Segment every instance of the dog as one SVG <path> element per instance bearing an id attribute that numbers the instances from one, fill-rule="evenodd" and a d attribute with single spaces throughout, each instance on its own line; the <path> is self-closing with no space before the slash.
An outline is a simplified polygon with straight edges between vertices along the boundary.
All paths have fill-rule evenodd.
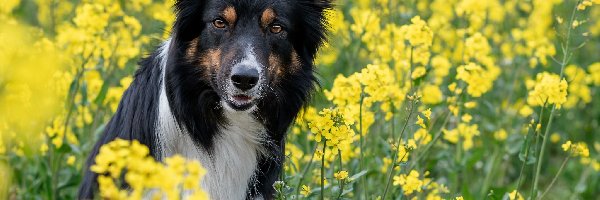
<path id="1" fill-rule="evenodd" d="M 174 5 L 176 16 L 171 35 L 156 51 L 141 61 L 133 82 L 124 93 L 117 110 L 89 155 L 79 193 L 79 199 L 91 199 L 98 192 L 97 175 L 89 170 L 101 146 L 117 138 L 139 141 L 149 147 L 151 156 L 159 160 L 178 154 L 190 159 L 199 160 L 208 172 L 201 182 L 202 188 L 214 199 L 272 199 L 274 192 L 273 183 L 278 180 L 282 172 L 286 132 L 300 110 L 308 100 L 317 83 L 314 73 L 314 58 L 325 39 L 327 26 L 324 12 L 332 6 L 331 0 L 177 0 Z"/>

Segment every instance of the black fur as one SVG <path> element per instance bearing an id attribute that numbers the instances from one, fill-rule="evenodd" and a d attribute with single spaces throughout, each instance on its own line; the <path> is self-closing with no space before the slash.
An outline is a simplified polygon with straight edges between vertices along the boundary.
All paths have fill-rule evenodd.
<path id="1" fill-rule="evenodd" d="M 224 52 L 237 52 L 239 44 L 233 38 L 249 39 L 256 44 L 256 48 L 281 57 L 284 65 L 291 65 L 291 51 L 296 52 L 300 65 L 298 70 L 273 77 L 266 77 L 268 81 L 262 96 L 256 103 L 258 109 L 253 113 L 267 129 L 268 140 L 264 144 L 274 157 L 259 157 L 255 181 L 248 184 L 248 199 L 259 195 L 271 200 L 274 191 L 272 185 L 278 179 L 284 159 L 285 134 L 299 111 L 309 98 L 316 81 L 313 71 L 313 61 L 319 47 L 325 38 L 324 10 L 331 7 L 330 0 L 177 0 L 175 7 L 177 17 L 174 27 L 167 61 L 165 86 L 171 109 L 180 126 L 186 129 L 195 143 L 208 152 L 212 151 L 214 138 L 218 137 L 219 127 L 229 123 L 224 117 L 220 102 L 224 95 L 219 80 L 227 70 L 223 72 L 210 71 L 207 67 L 199 67 L 199 61 L 186 57 L 186 50 L 192 45 L 197 45 L 198 50 L 195 56 L 204 56 L 207 51 L 213 49 L 220 49 Z M 107 125 L 104 132 L 88 158 L 84 179 L 80 188 L 79 199 L 91 199 L 97 191 L 97 175 L 89 170 L 89 166 L 93 165 L 100 146 L 117 138 L 137 140 L 150 147 L 152 156 L 160 160 L 160 150 L 156 143 L 156 128 L 158 112 L 158 104 L 161 86 L 161 70 L 158 51 L 140 63 L 141 67 L 137 72 L 134 80 L 129 88 L 124 94 L 116 113 Z M 285 33 L 276 35 L 260 34 L 261 29 L 248 26 L 242 31 L 221 32 L 210 28 L 211 16 L 225 5 L 239 9 L 239 19 L 249 20 L 256 16 L 252 14 L 269 7 L 273 8 L 282 19 L 281 23 L 285 25 Z M 197 38 L 198 44 L 192 41 Z M 220 64 L 226 66 L 228 62 Z"/>

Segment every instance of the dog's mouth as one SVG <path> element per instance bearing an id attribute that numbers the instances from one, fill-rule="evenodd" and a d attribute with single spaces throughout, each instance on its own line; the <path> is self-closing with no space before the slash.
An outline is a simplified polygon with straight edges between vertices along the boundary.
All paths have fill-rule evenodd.
<path id="1" fill-rule="evenodd" d="M 237 95 L 232 95 L 228 98 L 226 102 L 228 106 L 235 110 L 240 111 L 245 111 L 253 107 L 254 106 L 255 98 L 251 96 L 243 94 L 235 94 Z"/>

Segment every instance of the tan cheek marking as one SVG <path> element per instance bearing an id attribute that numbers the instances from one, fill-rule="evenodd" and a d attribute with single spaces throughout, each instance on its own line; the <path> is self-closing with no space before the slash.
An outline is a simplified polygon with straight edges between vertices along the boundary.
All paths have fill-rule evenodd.
<path id="1" fill-rule="evenodd" d="M 233 26 L 236 21 L 237 17 L 237 15 L 234 7 L 230 6 L 227 6 L 223 11 L 223 15 L 224 19 L 228 22 L 230 26 Z"/>
<path id="2" fill-rule="evenodd" d="M 206 69 L 205 72 L 204 77 L 205 75 L 207 79 L 210 79 L 210 75 L 211 71 L 218 71 L 221 65 L 220 63 L 221 51 L 222 50 L 217 49 L 215 50 L 209 50 L 206 53 L 202 55 L 200 66 Z"/>
<path id="3" fill-rule="evenodd" d="M 272 8 L 268 8 L 264 10 L 261 17 L 261 24 L 263 27 L 267 27 L 268 25 L 272 23 L 276 16 L 276 15 L 273 9 Z"/>
<path id="4" fill-rule="evenodd" d="M 270 54 L 269 57 L 269 72 L 273 78 L 274 82 L 277 82 L 282 75 L 283 77 L 283 70 L 281 64 L 282 63 L 279 57 L 274 54 Z"/>
<path id="5" fill-rule="evenodd" d="M 294 72 L 302 70 L 301 69 L 301 63 L 299 57 L 299 56 L 295 50 L 292 50 L 291 57 L 291 65 L 290 67 L 291 71 L 295 71 Z"/>
<path id="6" fill-rule="evenodd" d="M 196 38 L 191 41 L 190 42 L 187 49 L 186 50 L 186 57 L 188 61 L 192 61 L 196 60 L 197 52 L 198 38 Z"/>

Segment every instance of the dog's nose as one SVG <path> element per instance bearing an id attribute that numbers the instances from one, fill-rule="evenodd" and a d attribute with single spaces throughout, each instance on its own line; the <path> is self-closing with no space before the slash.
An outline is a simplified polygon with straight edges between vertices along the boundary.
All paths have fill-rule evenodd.
<path id="1" fill-rule="evenodd" d="M 258 82 L 259 78 L 259 74 L 257 69 L 246 66 L 236 66 L 232 72 L 231 79 L 234 86 L 239 89 L 243 91 L 246 91 L 254 87 Z"/>

